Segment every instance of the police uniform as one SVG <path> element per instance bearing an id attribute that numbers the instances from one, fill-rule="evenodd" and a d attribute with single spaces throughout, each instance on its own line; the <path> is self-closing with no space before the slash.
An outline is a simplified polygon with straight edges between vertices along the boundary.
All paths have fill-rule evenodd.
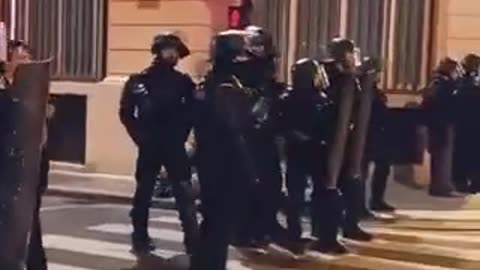
<path id="1" fill-rule="evenodd" d="M 386 203 L 384 198 L 385 194 L 387 181 L 391 170 L 391 164 L 388 143 L 388 117 L 387 96 L 379 90 L 376 86 L 372 109 L 372 115 L 370 123 L 365 158 L 365 170 L 364 174 L 365 180 L 368 176 L 368 168 L 370 163 L 373 163 L 373 172 L 370 190 L 370 199 L 368 204 L 370 210 L 388 212 L 394 211 L 393 207 Z"/>
<path id="2" fill-rule="evenodd" d="M 456 189 L 461 192 L 472 193 L 480 192 L 480 174 L 478 170 L 477 156 L 480 150 L 480 144 L 478 138 L 480 135 L 480 126 L 474 121 L 472 121 L 472 115 L 478 115 L 480 112 L 480 76 L 479 72 L 480 64 L 480 56 L 472 54 L 468 54 L 462 62 L 462 66 L 465 72 L 459 81 L 458 88 L 458 93 L 456 97 L 454 106 L 455 108 L 455 143 L 453 167 L 453 179 Z"/>
<path id="3" fill-rule="evenodd" d="M 199 231 L 192 189 L 190 168 L 184 145 L 192 126 L 192 104 L 195 85 L 189 76 L 180 72 L 175 69 L 176 61 L 170 62 L 161 57 L 162 50 L 172 48 L 177 50 L 180 58 L 186 57 L 190 52 L 177 36 L 170 34 L 156 36 L 152 46 L 152 52 L 156 57 L 152 65 L 141 73 L 132 75 L 126 84 L 122 95 L 120 107 L 120 118 L 130 136 L 138 148 L 138 156 L 135 176 L 137 183 L 131 215 L 134 230 L 132 236 L 133 251 L 141 254 L 154 249 L 148 234 L 148 218 L 152 194 L 157 176 L 162 166 L 165 166 L 172 184 L 181 222 L 185 236 L 184 241 L 187 253 L 191 255 L 195 252 L 199 236 Z"/>
<path id="4" fill-rule="evenodd" d="M 261 101 L 259 90 L 255 88 L 258 82 L 263 80 L 263 74 L 256 63 L 258 47 L 252 46 L 251 39 L 257 37 L 254 32 L 230 30 L 217 34 L 214 38 L 212 51 L 213 69 L 207 76 L 197 99 L 196 110 L 195 132 L 197 145 L 197 167 L 201 188 L 202 214 L 204 219 L 201 226 L 202 236 L 200 254 L 192 260 L 191 270 L 225 270 L 228 253 L 228 245 L 232 242 L 234 233 L 239 231 L 238 226 L 249 217 L 248 197 L 258 182 L 258 177 L 254 159 L 249 144 L 249 135 L 258 119 L 262 119 L 266 111 Z"/>
<path id="5" fill-rule="evenodd" d="M 255 26 L 248 26 L 245 31 L 252 33 L 247 45 L 254 49 L 250 53 L 256 57 L 252 62 L 253 71 L 258 74 L 256 79 L 248 82 L 249 87 L 255 88 L 258 92 L 258 101 L 252 111 L 255 121 L 253 128 L 248 131 L 246 138 L 253 157 L 253 161 L 258 180 L 251 190 L 250 199 L 247 203 L 247 208 L 248 215 L 237 233 L 236 245 L 265 245 L 271 241 L 280 242 L 284 239 L 285 229 L 277 222 L 277 213 L 279 209 L 282 196 L 282 177 L 278 147 L 276 140 L 280 130 L 280 97 L 285 89 L 285 85 L 276 81 L 274 77 L 276 69 L 275 64 L 276 54 L 271 35 L 262 28 Z"/>
<path id="6" fill-rule="evenodd" d="M 352 41 L 344 39 L 334 39 L 329 45 L 329 52 L 332 59 L 323 61 L 331 85 L 325 90 L 333 105 L 331 133 L 327 145 L 327 164 L 325 184 L 325 188 L 319 196 L 321 208 L 319 212 L 322 220 L 318 225 L 318 236 L 319 240 L 315 249 L 324 252 L 343 253 L 347 251 L 337 240 L 337 234 L 341 225 L 344 237 L 360 241 L 370 241 L 372 236 L 361 229 L 359 223 L 363 203 L 361 165 L 365 149 L 364 145 L 369 118 L 370 103 L 365 103 L 364 94 L 373 89 L 363 89 L 363 85 L 369 85 L 370 68 L 368 65 L 355 68 L 358 63 L 353 63 L 353 56 L 355 52 L 355 46 Z M 342 215 L 342 204 L 342 200 L 346 214 Z M 345 58 L 350 54 L 350 59 Z M 342 193 L 338 193 L 337 187 Z"/>
<path id="7" fill-rule="evenodd" d="M 305 202 L 304 197 L 307 184 L 307 177 L 311 177 L 314 187 L 311 216 L 313 228 L 322 221 L 319 213 L 320 201 L 319 195 L 325 193 L 325 175 L 328 132 L 326 132 L 331 124 L 331 103 L 324 91 L 328 86 L 328 79 L 323 68 L 317 61 L 310 59 L 300 59 L 292 68 L 292 77 L 293 85 L 291 90 L 283 97 L 282 118 L 287 150 L 287 167 L 286 184 L 288 193 L 287 216 L 289 242 L 287 246 L 293 253 L 302 253 L 304 248 L 301 238 L 302 232 L 301 214 Z M 313 235 L 317 236 L 318 232 L 314 229 Z"/>

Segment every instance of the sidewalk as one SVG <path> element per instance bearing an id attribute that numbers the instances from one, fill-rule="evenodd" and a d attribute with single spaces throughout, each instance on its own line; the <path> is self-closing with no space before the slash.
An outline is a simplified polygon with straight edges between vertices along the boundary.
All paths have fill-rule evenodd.
<path id="1" fill-rule="evenodd" d="M 117 175 L 111 175 L 91 173 L 60 170 L 50 170 L 48 195 L 55 195 L 64 196 L 82 199 L 93 199 L 117 203 L 130 204 L 135 190 L 135 181 L 133 177 L 129 177 Z M 151 204 L 155 207 L 167 209 L 175 209 L 175 203 L 173 199 L 154 199 Z"/>
<path id="2" fill-rule="evenodd" d="M 118 203 L 130 203 L 135 189 L 135 183 L 133 177 L 79 172 L 53 169 L 50 173 L 50 182 L 48 194 L 66 196 L 87 199 L 98 199 Z M 390 202 L 399 209 L 412 210 L 480 210 L 480 195 L 470 196 L 463 198 L 448 199 L 442 198 L 437 198 L 429 196 L 426 190 L 411 189 L 394 181 L 389 181 L 386 198 Z M 174 199 L 155 199 L 152 206 L 170 209 L 175 208 Z"/>

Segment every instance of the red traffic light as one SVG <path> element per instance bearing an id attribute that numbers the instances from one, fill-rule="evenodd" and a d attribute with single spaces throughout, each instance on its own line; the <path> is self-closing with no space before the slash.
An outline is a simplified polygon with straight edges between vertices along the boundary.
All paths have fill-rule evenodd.
<path id="1" fill-rule="evenodd" d="M 243 9 L 240 7 L 229 7 L 228 20 L 228 25 L 230 29 L 241 29 L 245 26 L 243 24 L 244 18 Z"/>

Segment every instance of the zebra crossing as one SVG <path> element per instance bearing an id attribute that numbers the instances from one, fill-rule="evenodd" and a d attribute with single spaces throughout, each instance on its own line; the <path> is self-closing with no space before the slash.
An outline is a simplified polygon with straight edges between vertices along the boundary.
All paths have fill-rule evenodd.
<path id="1" fill-rule="evenodd" d="M 137 269 L 137 257 L 130 252 L 131 247 L 129 242 L 132 229 L 130 224 L 126 223 L 102 223 L 84 227 L 82 230 L 67 235 L 63 234 L 45 233 L 43 239 L 44 247 L 46 248 L 49 261 L 48 266 L 50 270 L 102 270 Z M 174 211 L 167 215 L 151 218 L 150 223 L 150 235 L 155 242 L 157 248 L 152 254 L 163 262 L 166 266 L 170 259 L 173 263 L 176 257 L 180 257 L 180 265 L 186 265 L 183 244 L 183 234 L 180 228 L 179 220 Z M 267 267 L 253 268 L 245 266 L 233 251 L 228 263 L 229 270 L 235 270 L 272 269 Z"/>
<path id="2" fill-rule="evenodd" d="M 333 256 L 311 252 L 300 258 L 277 253 L 247 257 L 241 252 L 231 249 L 228 270 L 259 270 L 282 269 L 286 270 L 301 269 L 315 270 L 319 269 L 378 270 L 390 269 L 397 270 L 480 270 L 480 211 L 459 211 L 433 212 L 407 211 L 399 213 L 396 222 L 380 223 L 376 222 L 364 224 L 366 228 L 377 236 L 373 242 L 369 243 L 342 240 L 354 252 L 345 256 Z M 127 220 L 105 220 L 85 225 L 73 232 L 49 232 L 44 235 L 44 242 L 49 259 L 49 270 L 139 270 L 145 268 L 137 268 L 137 258 L 130 253 L 129 235 L 132 230 Z M 157 247 L 155 254 L 164 263 L 168 264 L 169 260 L 173 261 L 184 253 L 182 241 L 183 237 L 175 211 L 164 211 L 151 217 L 150 233 Z M 164 269 L 159 266 L 152 269 Z"/>

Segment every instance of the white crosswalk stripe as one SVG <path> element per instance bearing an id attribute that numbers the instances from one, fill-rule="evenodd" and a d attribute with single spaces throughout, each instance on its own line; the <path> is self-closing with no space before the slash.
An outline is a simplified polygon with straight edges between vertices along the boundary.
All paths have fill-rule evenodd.
<path id="1" fill-rule="evenodd" d="M 91 269 L 78 267 L 67 265 L 56 263 L 49 263 L 48 265 L 48 269 L 51 270 L 93 270 Z"/>
<path id="2" fill-rule="evenodd" d="M 175 230 L 167 229 L 150 228 L 149 231 L 150 236 L 154 239 L 163 240 L 163 241 L 182 242 L 183 240 L 183 232 Z M 129 235 L 132 231 L 132 226 L 125 224 L 103 224 L 101 225 L 88 227 L 88 231 L 96 231 L 106 233 L 110 233 L 124 235 Z"/>
<path id="3" fill-rule="evenodd" d="M 129 236 L 132 230 L 131 225 L 122 223 L 105 223 L 87 227 L 84 230 L 87 236 L 83 237 L 55 234 L 47 234 L 43 236 L 44 247 L 51 253 L 58 251 L 64 251 L 76 254 L 80 256 L 93 256 L 130 262 L 134 263 L 137 259 L 130 251 Z M 151 219 L 152 223 L 149 230 L 150 235 L 154 241 L 161 242 L 170 242 L 177 246 L 182 246 L 183 234 L 180 229 L 162 228 L 159 227 L 160 223 L 175 225 L 179 225 L 178 216 L 166 216 L 156 217 Z M 49 270 L 96 270 L 91 268 L 87 267 L 66 264 L 53 261 L 49 261 Z M 152 254 L 163 258 L 168 259 L 184 254 L 182 250 L 162 249 L 163 245 L 157 245 L 157 249 Z M 123 238 L 122 243 L 112 242 L 105 240 L 94 239 L 95 237 L 87 234 L 91 232 Z M 239 261 L 235 259 L 229 259 L 228 266 L 228 270 L 252 270 L 252 268 L 246 267 Z"/>

